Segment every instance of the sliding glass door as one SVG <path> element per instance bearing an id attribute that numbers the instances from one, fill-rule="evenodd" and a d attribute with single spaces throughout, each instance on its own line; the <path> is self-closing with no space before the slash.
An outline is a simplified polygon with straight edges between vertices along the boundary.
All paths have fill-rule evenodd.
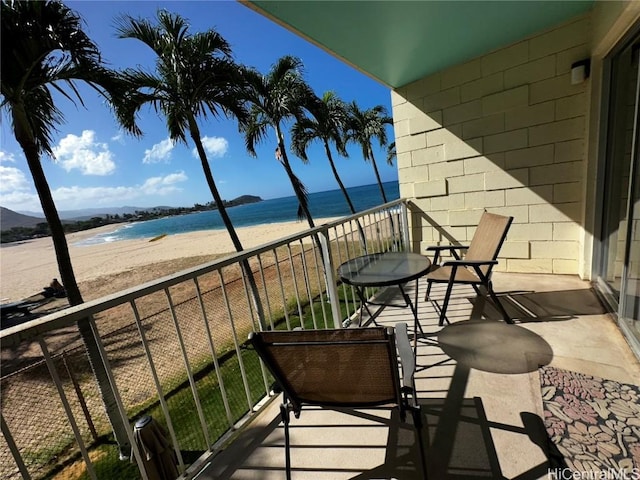
<path id="1" fill-rule="evenodd" d="M 599 285 L 618 313 L 623 330 L 640 344 L 640 193 L 639 138 L 640 65 L 639 61 L 640 45 L 640 34 L 623 44 L 610 59 L 610 92 L 608 97 L 607 150 L 605 165 L 605 180 L 602 201 L 603 206 L 600 241 L 599 261 L 596 267 Z"/>

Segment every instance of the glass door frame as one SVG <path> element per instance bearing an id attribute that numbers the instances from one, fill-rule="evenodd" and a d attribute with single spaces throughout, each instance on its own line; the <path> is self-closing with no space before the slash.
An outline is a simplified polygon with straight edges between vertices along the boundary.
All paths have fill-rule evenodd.
<path id="1" fill-rule="evenodd" d="M 606 280 L 602 277 L 608 257 L 608 243 L 610 239 L 608 226 L 605 222 L 606 202 L 611 200 L 608 196 L 609 178 L 612 168 L 607 160 L 611 158 L 614 150 L 610 129 L 614 123 L 613 114 L 617 113 L 611 107 L 613 96 L 618 94 L 613 76 L 613 59 L 633 44 L 640 35 L 640 24 L 636 24 L 619 42 L 603 61 L 602 89 L 600 118 L 604 119 L 601 125 L 598 157 L 597 178 L 605 181 L 597 181 L 596 194 L 596 204 L 595 229 L 592 270 L 593 285 L 617 317 L 617 322 L 636 355 L 640 358 L 640 340 L 631 330 L 624 318 L 626 295 L 626 286 L 633 231 L 630 224 L 634 198 L 635 178 L 640 170 L 640 122 L 638 117 L 640 110 L 640 77 L 636 82 L 636 97 L 632 154 L 630 162 L 630 176 L 628 198 L 626 209 L 626 217 L 629 223 L 629 228 L 627 228 L 619 298 Z"/>

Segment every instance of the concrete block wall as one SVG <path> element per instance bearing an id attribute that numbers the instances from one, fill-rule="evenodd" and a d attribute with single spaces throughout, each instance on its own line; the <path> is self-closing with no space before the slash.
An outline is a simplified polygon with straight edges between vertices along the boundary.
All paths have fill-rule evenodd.
<path id="1" fill-rule="evenodd" d="M 424 251 L 426 245 L 470 242 L 482 210 L 514 216 L 514 222 L 502 251 L 499 269 L 512 272 L 578 274 L 582 237 L 586 142 L 589 80 L 577 85 L 571 85 L 570 67 L 573 62 L 589 57 L 589 16 L 581 16 L 571 21 L 514 44 L 422 79 L 392 92 L 392 100 L 401 196 L 411 199 L 417 210 L 410 216 L 415 251 Z"/>

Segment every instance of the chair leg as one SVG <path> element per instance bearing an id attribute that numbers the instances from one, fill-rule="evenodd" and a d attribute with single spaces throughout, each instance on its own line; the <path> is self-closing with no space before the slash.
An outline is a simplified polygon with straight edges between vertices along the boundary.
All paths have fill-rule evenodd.
<path id="1" fill-rule="evenodd" d="M 441 309 L 439 321 L 439 326 L 443 326 L 445 321 L 449 322 L 446 316 L 446 312 L 450 298 L 454 282 L 450 281 L 447 286 L 445 297 Z M 455 278 L 455 266 L 452 273 L 452 278 Z"/>
<path id="2" fill-rule="evenodd" d="M 433 282 L 432 282 L 428 280 L 427 281 L 428 284 L 424 300 L 425 301 L 429 300 L 430 293 L 432 285 Z"/>
<path id="3" fill-rule="evenodd" d="M 290 448 L 289 428 L 290 418 L 290 412 L 288 406 L 285 402 L 281 404 L 280 408 L 281 418 L 283 422 L 284 426 L 285 440 L 285 463 L 286 479 L 291 480 L 291 471 Z"/>
<path id="4" fill-rule="evenodd" d="M 431 287 L 433 282 L 427 280 L 428 284 L 424 300 L 427 301 L 429 298 Z M 432 262 L 432 267 L 438 264 L 439 256 L 439 251 L 436 251 Z"/>
<path id="5" fill-rule="evenodd" d="M 413 422 L 416 434 L 416 438 L 419 451 L 420 459 L 420 465 L 422 472 L 422 479 L 427 480 L 427 470 L 425 456 L 425 448 L 422 433 L 422 428 L 423 428 L 421 412 L 419 406 L 411 407 L 411 409 Z"/>
<path id="6" fill-rule="evenodd" d="M 488 282 L 487 287 L 489 293 L 492 299 L 496 305 L 499 309 L 505 320 L 509 324 L 514 324 L 514 321 L 510 317 L 502 304 L 495 293 L 492 286 L 492 282 Z"/>

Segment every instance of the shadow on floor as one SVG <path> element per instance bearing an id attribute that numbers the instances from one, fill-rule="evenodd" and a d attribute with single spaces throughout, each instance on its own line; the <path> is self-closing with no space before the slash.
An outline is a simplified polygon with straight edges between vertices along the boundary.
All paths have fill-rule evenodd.
<path id="1" fill-rule="evenodd" d="M 527 436 L 532 443 L 531 448 L 539 447 L 548 460 L 517 476 L 517 480 L 533 480 L 546 476 L 550 467 L 561 466 L 546 433 L 542 419 L 536 414 L 529 412 L 519 412 L 523 426 L 494 422 L 487 419 L 482 399 L 478 397 L 465 398 L 464 394 L 469 377 L 470 367 L 457 364 L 452 375 L 450 387 L 444 399 L 425 399 L 420 401 L 429 438 L 429 444 L 427 458 L 429 479 L 476 479 L 481 478 L 506 479 L 501 470 L 495 446 L 492 437 L 491 430 L 502 430 Z"/>
<path id="2" fill-rule="evenodd" d="M 422 478 L 415 434 L 410 418 L 404 424 L 395 411 L 390 418 L 376 416 L 368 411 L 348 411 L 350 416 L 338 423 L 328 412 L 317 411 L 316 419 L 326 418 L 326 424 L 318 421 L 296 427 L 296 422 L 303 423 L 306 411 L 302 411 L 301 420 L 292 420 L 292 471 L 294 479 L 347 478 L 352 480 L 381 479 L 417 480 Z M 542 419 L 534 413 L 520 411 L 521 425 L 511 425 L 488 421 L 481 397 L 464 398 L 470 367 L 457 364 L 451 376 L 450 387 L 443 398 L 424 398 L 419 400 L 424 425 L 422 433 L 426 448 L 428 479 L 504 479 L 490 430 L 503 430 L 529 437 L 532 449 L 540 448 L 549 460 L 518 475 L 517 480 L 533 480 L 545 476 L 551 466 L 562 466 L 548 440 Z M 240 436 L 229 449 L 216 456 L 211 467 L 204 470 L 198 478 L 223 480 L 247 478 L 258 479 L 284 478 L 284 449 L 279 414 L 265 426 L 251 427 Z M 387 440 L 384 446 L 384 461 L 371 468 L 357 469 L 351 461 L 346 465 L 334 460 L 352 448 L 366 451 L 371 445 L 350 445 L 345 438 L 354 426 L 361 425 L 362 421 L 373 421 L 387 427 Z M 331 428 L 330 440 L 321 443 L 302 439 L 304 429 Z"/>
<path id="3" fill-rule="evenodd" d="M 549 292 L 527 292 L 506 294 L 506 300 L 513 305 L 529 314 L 536 319 L 544 320 L 547 318 L 568 316 L 601 315 L 607 312 L 593 289 L 576 289 L 574 290 L 568 290 Z"/>
<path id="4" fill-rule="evenodd" d="M 578 316 L 591 315 L 601 315 L 608 312 L 600 301 L 593 289 L 576 289 L 550 292 L 516 291 L 510 292 L 496 292 L 499 298 L 510 317 L 519 322 L 542 322 L 570 320 Z M 474 296 L 467 299 L 475 308 L 482 308 L 482 315 L 492 319 L 501 319 L 501 315 L 491 302 L 487 302 L 484 298 Z"/>
<path id="5" fill-rule="evenodd" d="M 549 364 L 553 358 L 553 352 L 551 347 L 542 337 L 531 331 L 517 325 L 511 325 L 501 322 L 486 320 L 462 320 L 446 326 L 438 333 L 438 345 L 450 358 L 467 367 L 488 372 L 506 374 L 514 374 L 532 372 L 540 366 Z"/>

